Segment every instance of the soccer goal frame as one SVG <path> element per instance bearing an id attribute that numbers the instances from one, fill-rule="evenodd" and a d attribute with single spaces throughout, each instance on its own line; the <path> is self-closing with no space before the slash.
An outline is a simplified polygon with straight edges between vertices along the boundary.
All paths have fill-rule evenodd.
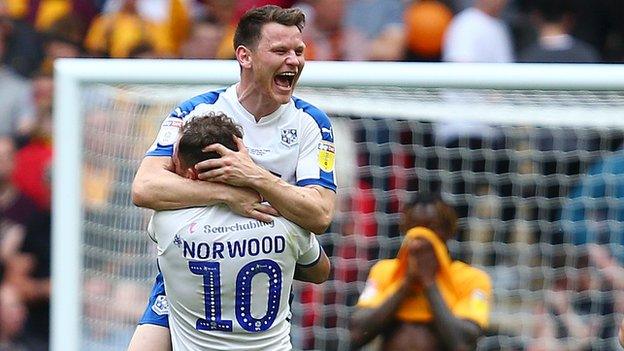
<path id="1" fill-rule="evenodd" d="M 60 59 L 55 62 L 54 127 L 54 165 L 53 176 L 51 346 L 52 351 L 80 351 L 81 330 L 80 319 L 82 305 L 81 292 L 81 223 L 83 219 L 81 208 L 81 173 L 82 127 L 80 101 L 82 85 L 94 83 L 117 84 L 230 84 L 240 79 L 237 61 L 155 60 Z M 391 63 L 350 62 L 308 62 L 299 86 L 343 88 L 354 87 L 386 87 L 476 89 L 499 89 L 530 90 L 551 89 L 580 91 L 585 90 L 624 90 L 624 67 L 614 65 L 486 64 Z M 592 126 L 624 126 L 624 119 L 598 113 L 591 120 Z M 341 101 L 313 101 L 318 107 L 340 109 Z M 563 124 L 587 124 L 587 118 L 571 116 Z M 532 120 L 530 115 L 514 122 L 548 123 L 548 119 Z M 422 108 L 432 110 L 431 118 L 436 119 L 436 106 L 429 105 Z"/>

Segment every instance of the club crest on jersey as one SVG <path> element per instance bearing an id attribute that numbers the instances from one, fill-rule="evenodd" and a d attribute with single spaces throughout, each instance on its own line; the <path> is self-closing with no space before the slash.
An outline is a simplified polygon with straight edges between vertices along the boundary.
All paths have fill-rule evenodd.
<path id="1" fill-rule="evenodd" d="M 281 142 L 285 145 L 289 147 L 294 145 L 298 143 L 298 138 L 297 129 L 281 129 Z"/>
<path id="2" fill-rule="evenodd" d="M 163 315 L 167 315 L 169 312 L 169 307 L 167 299 L 165 295 L 158 295 L 153 304 L 151 308 L 155 313 L 161 316 Z"/>
<path id="3" fill-rule="evenodd" d="M 158 144 L 162 146 L 168 146 L 174 144 L 178 137 L 179 129 L 182 127 L 183 123 L 181 119 L 174 117 L 168 117 L 162 124 L 157 139 Z"/>

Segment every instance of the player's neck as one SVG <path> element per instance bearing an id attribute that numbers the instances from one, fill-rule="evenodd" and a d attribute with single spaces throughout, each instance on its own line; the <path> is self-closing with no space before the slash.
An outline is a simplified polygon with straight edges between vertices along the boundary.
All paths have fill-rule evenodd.
<path id="1" fill-rule="evenodd" d="M 238 100 L 247 111 L 255 117 L 256 123 L 263 117 L 275 112 L 280 106 L 275 100 L 263 93 L 257 85 L 251 84 L 243 84 L 241 81 L 236 88 L 236 92 Z"/>

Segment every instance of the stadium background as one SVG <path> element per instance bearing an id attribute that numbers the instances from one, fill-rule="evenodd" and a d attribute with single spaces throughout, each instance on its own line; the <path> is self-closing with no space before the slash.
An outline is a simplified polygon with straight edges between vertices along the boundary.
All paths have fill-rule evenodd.
<path id="1" fill-rule="evenodd" d="M 450 248 L 455 257 L 485 269 L 492 275 L 496 291 L 491 326 L 479 349 L 615 349 L 615 334 L 623 307 L 620 291 L 624 278 L 618 262 L 622 255 L 622 163 L 621 146 L 624 136 L 621 129 L 525 126 L 516 124 L 485 126 L 473 123 L 433 122 L 428 118 L 398 119 L 390 114 L 366 118 L 350 114 L 331 113 L 341 150 L 338 167 L 340 187 L 338 212 L 330 230 L 321 240 L 334 265 L 331 281 L 319 287 L 297 286 L 293 340 L 298 349 L 344 349 L 347 338 L 347 320 L 371 265 L 379 258 L 393 257 L 398 246 L 397 214 L 401 204 L 413 190 L 438 190 L 456 207 L 461 217 L 460 233 Z M 2 309 L 10 334 L 6 345 L 40 349 L 46 345 L 46 305 L 49 271 L 49 171 L 51 152 L 52 62 L 56 57 L 231 58 L 231 26 L 245 9 L 262 1 L 137 1 L 137 8 L 123 7 L 124 1 L 2 1 L 4 59 L 1 98 L 6 99 L 3 125 L 16 142 L 15 168 L 4 170 L 3 186 L 18 188 L 30 201 L 9 202 L 3 212 L 2 249 L 4 300 L 8 290 L 15 291 L 28 308 L 28 321 L 22 308 Z M 85 239 L 84 312 L 86 349 L 123 349 L 142 309 L 154 270 L 153 249 L 142 233 L 147 212 L 133 208 L 129 200 L 129 185 L 140 157 L 155 134 L 160 119 L 174 103 L 192 94 L 155 99 L 157 89 L 144 91 L 133 87 L 96 87 L 84 97 L 89 102 L 85 120 L 84 179 Z M 442 61 L 444 33 L 471 1 L 312 1 L 301 2 L 310 15 L 306 31 L 310 60 L 359 60 Z M 620 62 L 624 36 L 616 19 L 623 9 L 616 1 L 579 2 L 571 34 L 584 41 L 594 63 Z M 534 12 L 543 1 L 508 1 L 497 23 L 510 29 L 508 42 L 499 45 L 511 48 L 508 63 L 525 57 L 541 31 Z M 518 97 L 516 92 L 488 92 L 482 97 L 470 92 L 426 92 L 441 102 L 519 99 L 544 104 L 604 104 L 619 110 L 621 95 L 617 92 L 602 94 L 539 93 Z M 11 246 L 15 237 L 8 228 L 22 230 L 27 245 Z M 547 8 L 562 8 L 571 2 L 545 1 Z M 12 153 L 9 147 L 5 161 L 10 164 Z M 495 5 L 502 0 L 481 1 Z M 478 43 L 472 50 L 484 52 Z M 293 2 L 276 1 L 288 7 Z"/>

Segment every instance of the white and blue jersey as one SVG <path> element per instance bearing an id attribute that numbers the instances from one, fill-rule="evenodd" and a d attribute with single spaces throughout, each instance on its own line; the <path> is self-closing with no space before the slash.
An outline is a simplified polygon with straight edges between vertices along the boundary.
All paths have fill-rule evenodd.
<path id="1" fill-rule="evenodd" d="M 145 156 L 172 156 L 174 144 L 178 136 L 179 130 L 184 123 L 191 118 L 211 112 L 222 112 L 243 127 L 243 141 L 253 161 L 287 182 L 298 186 L 317 185 L 336 191 L 336 185 L 334 173 L 335 153 L 333 130 L 329 119 L 325 113 L 303 100 L 293 97 L 289 103 L 282 105 L 274 112 L 256 122 L 255 117 L 240 104 L 236 92 L 236 84 L 227 88 L 209 92 L 190 99 L 177 106 L 164 121 L 155 141 Z M 167 327 L 167 304 L 162 276 L 158 274 L 147 308 L 138 324 L 153 324 Z"/>
<path id="2" fill-rule="evenodd" d="M 321 256 L 321 249 L 314 235 L 282 217 L 275 218 L 271 224 L 236 215 L 225 204 L 208 207 L 156 212 L 151 220 L 148 231 L 158 247 L 158 263 L 163 276 L 169 302 L 169 322 L 173 351 L 226 350 L 291 350 L 289 297 L 296 264 L 307 266 L 316 264 Z"/>
<path id="3" fill-rule="evenodd" d="M 259 122 L 239 102 L 236 93 L 236 84 L 226 89 L 213 91 L 194 97 L 175 108 L 162 124 L 157 139 L 147 152 L 146 156 L 171 156 L 173 152 L 173 145 L 177 139 L 179 128 L 190 118 L 212 112 L 222 112 L 242 126 L 244 134 L 243 141 L 253 161 L 290 184 L 299 186 L 318 185 L 335 191 L 334 165 L 335 153 L 332 127 L 327 115 L 312 105 L 300 99 L 293 97 L 289 103 L 282 105 L 274 112 L 261 118 Z"/>

